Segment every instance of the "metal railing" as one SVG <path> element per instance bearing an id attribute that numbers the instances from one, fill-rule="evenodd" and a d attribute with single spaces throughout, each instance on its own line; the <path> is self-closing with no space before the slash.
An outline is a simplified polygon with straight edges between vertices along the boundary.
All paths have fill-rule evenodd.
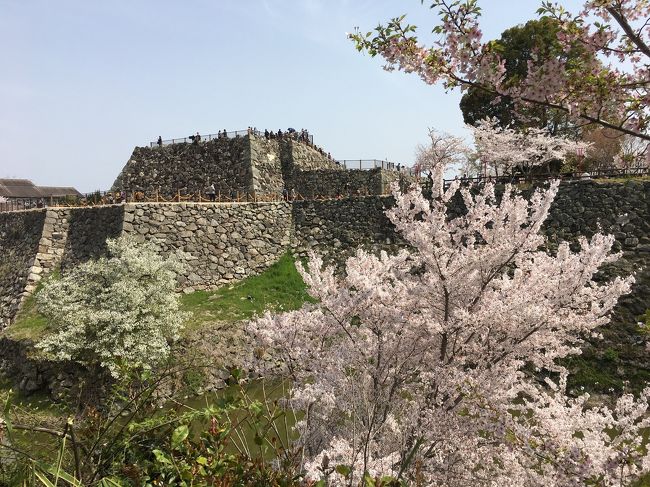
<path id="1" fill-rule="evenodd" d="M 558 179 L 565 181 L 574 181 L 596 179 L 609 179 L 626 178 L 650 176 L 650 168 L 640 168 L 618 169 L 603 169 L 586 172 L 554 173 L 524 174 L 517 174 L 509 176 L 487 176 L 466 177 L 444 180 L 444 186 L 448 187 L 455 181 L 459 181 L 463 184 L 473 184 L 489 182 L 500 184 L 513 184 L 532 183 Z"/>
<path id="2" fill-rule="evenodd" d="M 264 137 L 272 139 L 278 138 L 277 133 L 269 131 L 262 131 L 253 129 L 230 131 L 221 131 L 215 134 L 199 134 L 200 138 L 199 142 L 205 142 L 217 139 L 225 139 L 237 138 L 249 135 L 254 135 L 258 137 Z M 185 143 L 195 143 L 195 135 L 191 135 L 187 137 L 162 140 L 160 143 L 157 141 L 150 142 L 150 147 L 163 146 Z M 282 132 L 282 138 L 290 138 L 294 140 L 303 141 L 313 146 L 313 135 L 309 134 L 304 135 L 301 131 L 287 132 Z"/>
<path id="3" fill-rule="evenodd" d="M 347 159 L 342 160 L 334 160 L 337 164 L 342 166 L 346 169 L 351 170 L 370 170 L 380 168 L 386 170 L 397 171 L 399 165 L 399 171 L 409 175 L 415 175 L 413 168 L 404 166 L 404 165 L 389 161 L 372 159 L 365 160 L 361 159 L 357 160 Z"/>

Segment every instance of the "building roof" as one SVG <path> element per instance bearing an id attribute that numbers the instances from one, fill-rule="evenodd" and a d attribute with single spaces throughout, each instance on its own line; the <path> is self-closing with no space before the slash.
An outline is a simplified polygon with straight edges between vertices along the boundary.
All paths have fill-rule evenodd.
<path id="1" fill-rule="evenodd" d="M 80 192 L 73 187 L 58 187 L 40 186 L 36 187 L 42 192 L 44 197 L 54 197 L 77 196 L 83 196 Z"/>
<path id="2" fill-rule="evenodd" d="M 25 179 L 0 179 L 0 197 L 11 198 L 42 198 L 72 196 L 82 196 L 74 187 L 52 187 L 38 186 L 34 185 L 32 181 Z"/>
<path id="3" fill-rule="evenodd" d="M 39 189 L 30 181 L 25 179 L 0 179 L 0 196 L 11 198 L 38 198 L 43 196 Z"/>

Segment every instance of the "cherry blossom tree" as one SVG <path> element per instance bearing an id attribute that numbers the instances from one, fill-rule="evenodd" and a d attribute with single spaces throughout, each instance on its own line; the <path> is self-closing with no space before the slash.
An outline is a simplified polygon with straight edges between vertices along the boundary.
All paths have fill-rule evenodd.
<path id="1" fill-rule="evenodd" d="M 527 174 L 532 168 L 546 165 L 552 161 L 565 159 L 566 155 L 573 154 L 580 148 L 585 149 L 589 147 L 589 142 L 574 141 L 561 137 L 554 137 L 548 134 L 544 129 L 534 128 L 518 131 L 508 127 L 502 127 L 496 118 L 480 120 L 475 126 L 467 125 L 466 127 L 473 133 L 476 150 L 479 161 L 491 171 L 484 171 L 497 176 L 511 174 L 518 170 Z"/>
<path id="2" fill-rule="evenodd" d="M 387 70 L 397 69 L 417 74 L 428 84 L 442 83 L 446 88 L 477 89 L 496 96 L 495 101 L 505 97 L 518 110 L 533 106 L 540 106 L 566 113 L 579 123 L 596 124 L 650 141 L 647 131 L 650 115 L 648 110 L 650 79 L 650 3 L 646 0 L 586 0 L 580 13 L 572 14 L 557 4 L 546 0 L 537 12 L 557 20 L 559 27 L 558 40 L 561 47 L 555 55 L 535 56 L 528 62 L 526 75 L 516 79 L 506 77 L 505 62 L 488 41 L 484 41 L 479 22 L 481 11 L 477 0 L 434 0 L 429 2 L 438 11 L 441 23 L 434 28 L 437 39 L 431 48 L 421 44 L 415 27 L 404 22 L 405 16 L 396 18 L 368 33 L 357 32 L 351 36 L 359 49 L 385 58 Z"/>
<path id="3" fill-rule="evenodd" d="M 442 191 L 444 179 L 444 172 L 449 166 L 466 165 L 466 155 L 469 149 L 462 138 L 458 137 L 430 128 L 428 134 L 430 142 L 427 146 L 421 144 L 416 147 L 415 158 L 415 165 L 422 171 L 426 171 L 430 172 L 432 183 L 433 184 L 432 191 L 434 195 L 440 195 Z"/>
<path id="4" fill-rule="evenodd" d="M 388 476 L 419 485 L 519 487 L 528 486 L 626 485 L 650 467 L 650 456 L 641 447 L 640 428 L 649 426 L 648 407 L 650 388 L 638 399 L 623 395 L 613 408 L 587 407 L 588 395 L 572 397 L 565 392 L 567 371 L 555 361 L 579 353 L 584 339 L 605 323 L 618 298 L 629 291 L 632 277 L 597 283 L 591 280 L 601 265 L 619 258 L 609 253 L 614 239 L 600 234 L 580 239 L 580 250 L 574 252 L 563 242 L 553 255 L 542 250 L 546 239 L 539 233 L 558 188 L 557 182 L 525 199 L 508 187 L 500 199 L 489 183 L 478 193 L 455 183 L 432 203 L 417 190 L 401 195 L 394 186 L 395 206 L 386 213 L 413 250 L 375 256 L 361 250 L 346 262 L 344 276 L 312 254 L 307 268 L 297 266 L 317 303 L 285 314 L 264 316 L 249 325 L 258 347 L 256 367 L 264 374 L 275 373 L 278 362 L 293 385 L 288 401 L 306 415 L 297 425 L 308 479 L 325 479 L 328 485 L 358 485 L 362 478 Z M 467 210 L 464 215 L 449 219 L 447 204 L 459 190 Z"/>
<path id="5" fill-rule="evenodd" d="M 622 138 L 620 145 L 620 151 L 614 158 L 614 166 L 619 169 L 631 170 L 644 169 L 648 168 L 649 147 L 650 143 L 636 137 L 626 136 Z"/>

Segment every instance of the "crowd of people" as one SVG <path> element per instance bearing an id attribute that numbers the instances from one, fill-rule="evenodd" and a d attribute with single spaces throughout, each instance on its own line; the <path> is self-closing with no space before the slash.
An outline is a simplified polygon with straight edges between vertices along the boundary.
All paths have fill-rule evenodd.
<path id="1" fill-rule="evenodd" d="M 284 131 L 280 129 L 276 132 L 270 131 L 266 129 L 262 132 L 255 127 L 249 126 L 246 131 L 248 135 L 256 135 L 264 138 L 268 140 L 277 139 L 292 139 L 304 143 L 324 156 L 340 165 L 339 161 L 334 161 L 330 153 L 325 151 L 320 147 L 313 143 L 313 136 L 305 129 L 297 130 L 293 128 L 289 128 Z M 227 132 L 226 128 L 217 132 L 217 139 L 227 138 L 231 138 L 231 134 L 234 134 L 234 138 L 240 137 L 244 131 Z M 188 137 L 192 142 L 192 144 L 197 145 L 202 141 L 202 137 L 198 131 L 196 134 Z M 158 136 L 156 143 L 157 147 L 161 147 L 165 144 L 161 136 Z"/>

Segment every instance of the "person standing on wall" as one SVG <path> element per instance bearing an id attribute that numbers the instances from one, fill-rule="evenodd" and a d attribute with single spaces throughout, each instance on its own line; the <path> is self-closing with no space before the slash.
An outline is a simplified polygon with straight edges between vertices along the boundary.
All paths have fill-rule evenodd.
<path id="1" fill-rule="evenodd" d="M 215 202 L 216 200 L 216 190 L 214 184 L 209 184 L 211 185 L 207 188 L 206 193 L 208 195 L 209 199 L 211 202 Z"/>
<path id="2" fill-rule="evenodd" d="M 157 140 L 157 145 L 160 147 L 162 147 L 163 143 L 162 138 L 160 135 Z"/>

